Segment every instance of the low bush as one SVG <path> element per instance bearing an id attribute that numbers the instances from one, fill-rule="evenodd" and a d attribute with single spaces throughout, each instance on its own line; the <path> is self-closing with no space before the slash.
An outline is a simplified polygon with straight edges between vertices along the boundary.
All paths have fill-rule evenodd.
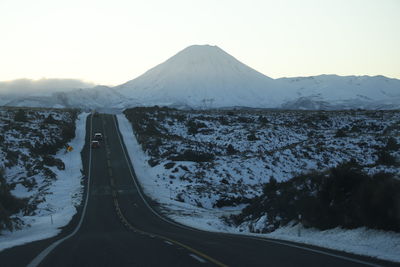
<path id="1" fill-rule="evenodd" d="M 21 109 L 19 109 L 15 114 L 14 119 L 15 121 L 22 122 L 26 122 L 28 120 L 25 110 Z"/>
<path id="2" fill-rule="evenodd" d="M 363 172 L 356 162 L 352 161 L 331 169 L 328 174 L 315 173 L 296 177 L 288 181 L 279 183 L 273 179 L 265 185 L 262 196 L 253 199 L 253 203 L 244 209 L 241 214 L 231 217 L 234 223 L 239 224 L 247 220 L 254 220 L 266 214 L 268 219 L 268 224 L 265 229 L 274 229 L 291 221 L 297 221 L 301 213 L 303 225 L 323 229 L 327 229 L 340 226 L 346 228 L 366 227 L 385 230 L 400 231 L 400 182 L 391 175 L 384 173 L 379 173 L 371 176 Z"/>
<path id="3" fill-rule="evenodd" d="M 63 170 L 65 169 L 65 165 L 63 161 L 59 159 L 53 157 L 49 155 L 47 155 L 43 157 L 43 164 L 51 167 L 54 166 L 56 166 L 59 170 Z"/>
<path id="4" fill-rule="evenodd" d="M 55 120 L 51 114 L 50 114 L 44 119 L 43 123 L 46 124 L 57 124 L 60 122 L 56 120 Z"/>
<path id="5" fill-rule="evenodd" d="M 247 140 L 250 141 L 255 141 L 260 139 L 253 133 L 252 133 L 248 135 L 247 136 Z"/>
<path id="6" fill-rule="evenodd" d="M 164 165 L 165 170 L 166 169 L 170 169 L 174 167 L 175 165 L 175 163 L 174 162 L 170 162 L 165 164 Z"/>
<path id="7" fill-rule="evenodd" d="M 7 230 L 11 231 L 20 228 L 21 222 L 19 219 L 10 217 L 14 214 L 17 213 L 21 210 L 26 206 L 26 200 L 17 198 L 10 193 L 10 189 L 3 176 L 3 172 L 0 168 L 0 231 Z"/>
<path id="8" fill-rule="evenodd" d="M 390 137 L 387 141 L 386 145 L 386 149 L 389 151 L 394 151 L 400 148 L 400 146 L 397 142 L 397 141 L 394 137 Z"/>
<path id="9" fill-rule="evenodd" d="M 347 137 L 347 134 L 344 128 L 340 128 L 342 129 L 338 129 L 335 134 L 335 137 L 338 138 Z"/>
<path id="10" fill-rule="evenodd" d="M 174 161 L 183 161 L 202 162 L 208 162 L 213 160 L 214 159 L 214 155 L 210 153 L 195 151 L 191 150 L 187 150 L 181 154 L 174 156 L 169 157 L 168 159 Z"/>
<path id="11" fill-rule="evenodd" d="M 219 208 L 227 206 L 236 206 L 240 204 L 247 204 L 251 202 L 251 199 L 244 197 L 224 197 L 219 199 L 213 204 L 214 209 L 216 207 L 218 207 Z"/>
<path id="12" fill-rule="evenodd" d="M 189 120 L 186 125 L 188 130 L 188 134 L 193 135 L 197 134 L 201 128 L 207 128 L 206 124 L 202 123 L 204 122 L 198 122 L 193 120 Z"/>
<path id="13" fill-rule="evenodd" d="M 378 157 L 377 162 L 379 164 L 385 165 L 389 166 L 396 165 L 396 158 L 390 154 L 390 152 L 386 150 L 382 150 L 377 152 Z"/>

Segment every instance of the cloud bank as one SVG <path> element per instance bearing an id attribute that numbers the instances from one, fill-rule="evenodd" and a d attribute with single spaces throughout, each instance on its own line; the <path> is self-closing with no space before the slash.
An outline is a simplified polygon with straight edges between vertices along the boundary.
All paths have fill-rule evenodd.
<path id="1" fill-rule="evenodd" d="M 50 94 L 56 92 L 66 91 L 70 91 L 76 89 L 91 88 L 97 85 L 96 84 L 82 81 L 77 79 L 48 79 L 45 78 L 37 80 L 25 79 L 20 79 L 8 81 L 0 81 L 0 94 L 6 94 L 19 95 L 26 94 L 30 95 L 35 94 Z"/>

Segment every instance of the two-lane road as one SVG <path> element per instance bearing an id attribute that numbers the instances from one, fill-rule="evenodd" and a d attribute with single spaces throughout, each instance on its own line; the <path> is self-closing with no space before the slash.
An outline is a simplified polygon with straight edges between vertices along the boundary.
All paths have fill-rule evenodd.
<path id="1" fill-rule="evenodd" d="M 0 253 L 0 266 L 24 266 L 30 262 L 35 266 L 197 266 L 215 265 L 220 266 L 351 266 L 374 265 L 396 265 L 391 263 L 309 246 L 301 246 L 293 243 L 241 236 L 204 232 L 180 225 L 161 217 L 157 212 L 157 205 L 144 196 L 138 185 L 134 172 L 119 133 L 115 117 L 111 115 L 101 115 L 88 119 L 86 144 L 83 153 L 85 172 L 90 181 L 87 209 L 82 215 L 83 219 L 78 231 L 56 246 L 36 256 L 58 238 L 55 238 L 18 247 Z M 90 138 L 94 132 L 103 132 L 104 138 L 100 148 L 91 150 L 89 146 Z M 17 255 L 25 256 L 27 260 L 17 259 Z M 70 233 L 63 233 L 64 238 Z"/>

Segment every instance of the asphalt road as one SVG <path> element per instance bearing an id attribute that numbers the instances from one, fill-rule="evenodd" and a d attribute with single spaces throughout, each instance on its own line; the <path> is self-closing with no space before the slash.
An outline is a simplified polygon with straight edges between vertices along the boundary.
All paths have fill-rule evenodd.
<path id="1" fill-rule="evenodd" d="M 158 207 L 140 191 L 131 165 L 120 138 L 115 117 L 111 115 L 100 115 L 93 118 L 93 128 L 91 133 L 90 119 L 88 118 L 86 144 L 82 154 L 86 177 L 90 183 L 85 192 L 89 192 L 86 212 L 81 207 L 80 212 L 58 237 L 36 242 L 6 250 L 0 253 L 0 266 L 35 266 L 205 266 L 209 265 L 226 266 L 330 266 L 397 265 L 392 263 L 311 246 L 305 246 L 289 242 L 232 235 L 212 233 L 192 229 L 169 221 L 158 214 Z M 105 138 L 101 143 L 101 148 L 90 150 L 89 144 L 94 132 L 102 132 Z M 83 213 L 83 219 L 78 231 L 72 235 L 80 220 Z M 63 238 L 66 239 L 55 247 L 54 242 Z M 51 249 L 44 250 L 53 244 Z"/>

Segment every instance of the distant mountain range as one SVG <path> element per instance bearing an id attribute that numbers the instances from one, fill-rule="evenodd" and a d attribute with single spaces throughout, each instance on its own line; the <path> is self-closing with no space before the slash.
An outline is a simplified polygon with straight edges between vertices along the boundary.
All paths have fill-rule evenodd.
<path id="1" fill-rule="evenodd" d="M 181 51 L 163 63 L 156 66 L 137 78 L 115 87 L 99 86 L 88 89 L 69 90 L 64 92 L 56 91 L 44 94 L 37 93 L 20 95 L 16 94 L 0 94 L 0 105 L 13 106 L 78 107 L 78 108 L 107 110 L 120 109 L 137 106 L 164 105 L 191 109 L 239 107 L 300 109 L 400 109 L 400 80 L 388 78 L 383 76 L 348 76 L 326 75 L 306 77 L 272 79 L 242 63 L 218 47 L 206 45 L 193 45 Z"/>

